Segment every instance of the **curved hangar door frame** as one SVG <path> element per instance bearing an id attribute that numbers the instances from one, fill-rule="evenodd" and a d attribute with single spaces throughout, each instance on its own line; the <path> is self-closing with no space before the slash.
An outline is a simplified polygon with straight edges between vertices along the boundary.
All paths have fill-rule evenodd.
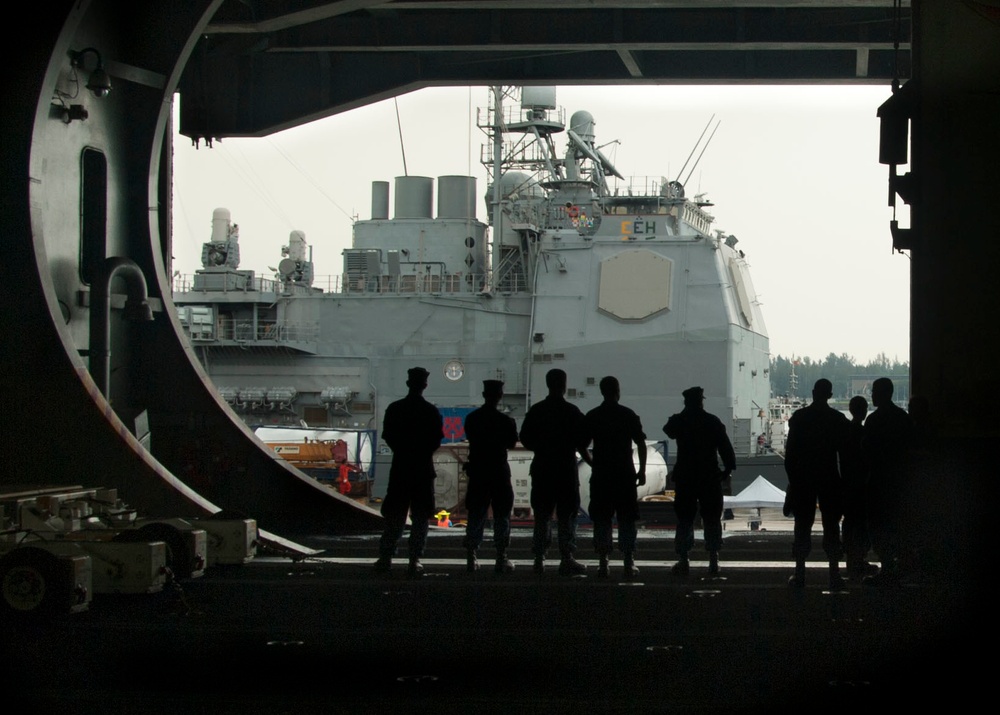
<path id="1" fill-rule="evenodd" d="M 217 396 L 178 326 L 169 292 L 171 99 L 186 58 L 219 3 L 141 3 L 124 10 L 116 2 L 65 2 L 31 24 L 38 34 L 7 74 L 16 85 L 6 92 L 9 135 L 22 140 L 3 142 L 5 250 L 9 272 L 4 287 L 3 393 L 10 408 L 5 425 L 8 461 L 0 492 L 24 485 L 114 487 L 128 504 L 149 515 L 200 516 L 222 509 L 254 517 L 262 529 L 287 535 L 379 528 L 379 514 L 317 484 L 268 451 Z"/>

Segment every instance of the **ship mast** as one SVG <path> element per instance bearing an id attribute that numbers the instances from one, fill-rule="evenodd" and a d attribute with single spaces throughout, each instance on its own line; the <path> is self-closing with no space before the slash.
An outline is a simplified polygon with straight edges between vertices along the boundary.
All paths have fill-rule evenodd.
<path id="1" fill-rule="evenodd" d="M 508 188 L 505 188 L 505 179 L 512 160 L 516 153 L 515 149 L 507 150 L 504 143 L 508 125 L 504 104 L 504 100 L 509 97 L 518 100 L 519 88 L 513 87 L 492 86 L 491 91 L 493 102 L 488 111 L 488 122 L 480 124 L 489 137 L 491 150 L 489 158 L 483 160 L 492 189 L 492 277 L 490 288 L 495 291 L 505 293 L 526 291 L 530 285 L 528 265 L 525 254 L 527 246 L 521 235 L 521 229 L 510 222 L 505 223 L 504 203 L 507 199 Z M 518 118 L 511 115 L 516 123 Z"/>
<path id="2" fill-rule="evenodd" d="M 493 99 L 493 121 L 490 128 L 490 135 L 492 146 L 492 172 L 487 171 L 492 187 L 492 217 L 493 233 L 492 237 L 495 245 L 501 232 L 502 210 L 501 206 L 502 192 L 500 178 L 502 174 L 503 146 L 503 90 L 501 86 L 491 86 L 491 92 Z"/>

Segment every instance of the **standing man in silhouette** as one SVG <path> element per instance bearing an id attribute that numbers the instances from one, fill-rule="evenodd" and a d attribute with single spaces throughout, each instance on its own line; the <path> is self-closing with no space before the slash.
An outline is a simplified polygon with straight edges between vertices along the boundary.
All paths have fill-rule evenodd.
<path id="1" fill-rule="evenodd" d="M 719 552 L 722 541 L 723 481 L 729 478 L 736 466 L 734 450 L 723 424 L 719 418 L 704 410 L 704 390 L 696 386 L 683 391 L 684 409 L 669 418 L 663 429 L 664 433 L 677 442 L 677 456 L 673 474 L 676 488 L 674 506 L 678 521 L 675 539 L 675 550 L 680 558 L 671 570 L 675 575 L 686 576 L 689 572 L 689 553 L 694 545 L 694 522 L 699 509 L 703 523 L 705 543 L 710 559 L 709 571 L 712 576 L 719 574 Z M 724 468 L 719 468 L 719 458 Z"/>
<path id="2" fill-rule="evenodd" d="M 585 415 L 583 426 L 583 444 L 585 448 L 593 441 L 589 509 L 593 524 L 594 545 L 599 558 L 598 578 L 609 577 L 609 557 L 613 547 L 613 520 L 617 515 L 619 548 L 623 553 L 624 579 L 633 580 L 639 574 L 634 562 L 638 519 L 637 486 L 645 484 L 646 450 L 645 438 L 640 419 L 634 411 L 620 404 L 620 386 L 616 377 L 606 376 L 598 384 L 605 401 Z M 638 453 L 639 467 L 637 472 L 633 460 L 633 443 Z"/>
<path id="3" fill-rule="evenodd" d="M 859 582 L 864 576 L 877 572 L 878 568 L 866 560 L 870 546 L 867 522 L 867 493 L 868 469 L 862 448 L 864 436 L 864 421 L 868 413 L 868 402 L 862 395 L 856 395 L 848 402 L 851 418 L 845 451 L 841 454 L 840 466 L 844 492 L 842 534 L 848 577 Z"/>
<path id="4" fill-rule="evenodd" d="M 872 386 L 872 401 L 876 409 L 866 420 L 863 450 L 869 466 L 868 499 L 868 524 L 873 549 L 881 561 L 881 568 L 878 574 L 865 577 L 864 584 L 881 585 L 896 583 L 900 577 L 899 557 L 905 552 L 907 535 L 902 529 L 903 504 L 911 487 L 910 481 L 911 457 L 915 433 L 913 421 L 908 413 L 892 401 L 894 387 L 891 379 L 882 377 L 875 380 Z"/>
<path id="5" fill-rule="evenodd" d="M 788 423 L 788 438 L 786 444 L 785 467 L 788 478 L 788 491 L 786 505 L 794 516 L 794 540 L 792 550 L 795 561 L 795 570 L 788 583 L 793 587 L 805 586 L 805 561 L 811 551 L 811 530 L 814 523 L 817 501 L 820 509 L 823 529 L 823 549 L 828 558 L 830 589 L 840 589 L 845 586 L 839 572 L 839 561 L 843 553 L 840 535 L 840 520 L 843 513 L 843 488 L 839 460 L 847 445 L 850 423 L 844 414 L 829 406 L 828 402 L 832 395 L 832 382 L 822 377 L 814 384 L 811 404 L 794 412 Z"/>
<path id="6" fill-rule="evenodd" d="M 551 542 L 551 518 L 555 511 L 558 527 L 558 545 L 560 557 L 559 575 L 571 576 L 585 573 L 586 567 L 573 558 L 576 547 L 576 521 L 580 502 L 577 452 L 590 465 L 591 459 L 586 446 L 581 444 L 584 415 L 576 406 L 565 400 L 567 377 L 562 369 L 551 369 L 546 375 L 547 397 L 533 405 L 527 412 L 521 427 L 520 440 L 523 446 L 534 453 L 530 468 L 531 481 L 531 504 L 534 517 L 533 549 L 535 573 L 544 573 L 545 553 Z"/>
<path id="7" fill-rule="evenodd" d="M 466 415 L 464 426 L 469 445 L 469 456 L 464 468 L 468 476 L 466 499 L 468 522 L 464 545 L 467 551 L 467 571 L 478 570 L 477 551 L 482 542 L 486 518 L 491 506 L 493 514 L 493 533 L 496 552 L 495 572 L 499 574 L 512 571 L 515 565 L 506 557 L 510 539 L 510 519 L 514 498 L 507 452 L 516 445 L 518 436 L 515 419 L 499 411 L 498 406 L 503 395 L 503 381 L 485 379 L 483 393 L 484 405 Z"/>
<path id="8" fill-rule="evenodd" d="M 424 572 L 420 561 L 426 541 L 430 520 L 435 512 L 434 481 L 436 475 L 432 456 L 443 440 L 443 421 L 438 409 L 421 396 L 427 385 L 428 371 L 421 367 L 408 369 L 407 396 L 388 405 L 384 416 L 382 438 L 393 452 L 386 495 L 380 510 L 385 520 L 385 526 L 380 542 L 379 557 L 375 564 L 376 572 L 388 572 L 399 540 L 403 532 L 408 511 L 411 517 L 408 576 L 419 577 Z"/>

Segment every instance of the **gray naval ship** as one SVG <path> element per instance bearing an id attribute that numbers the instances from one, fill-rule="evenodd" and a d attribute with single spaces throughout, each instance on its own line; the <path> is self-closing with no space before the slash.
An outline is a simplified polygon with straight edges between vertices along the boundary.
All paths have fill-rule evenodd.
<path id="1" fill-rule="evenodd" d="M 440 408 L 453 455 L 464 440 L 462 417 L 481 404 L 482 380 L 499 379 L 506 383 L 502 407 L 520 423 L 528 406 L 546 395 L 545 372 L 558 366 L 570 376 L 567 398 L 585 412 L 601 402 L 598 383 L 605 374 L 619 377 L 622 403 L 638 412 L 650 441 L 665 440 L 660 426 L 681 407 L 681 391 L 694 384 L 705 387 L 706 409 L 724 419 L 741 463 L 766 461 L 769 388 L 769 340 L 746 260 L 734 236 L 714 229 L 708 201 L 687 196 L 682 182 L 661 177 L 626 180 L 596 144 L 594 117 L 587 110 L 574 112 L 567 123 L 553 87 L 493 88 L 490 106 L 478 111 L 477 123 L 488 139 L 482 153 L 489 183 L 485 193 L 488 224 L 477 218 L 478 192 L 474 176 L 441 176 L 434 179 L 421 176 L 395 177 L 391 218 L 389 182 L 373 181 L 371 218 L 354 223 L 352 247 L 344 250 L 342 274 L 325 280 L 316 275 L 304 234 L 293 231 L 274 273 L 265 277 L 239 267 L 238 229 L 225 209 L 215 210 L 212 239 L 203 247 L 201 271 L 179 280 L 173 298 L 197 355 L 228 404 L 251 426 L 305 426 L 319 430 L 368 431 L 377 463 L 389 450 L 377 440 L 385 406 L 404 395 L 407 369 L 420 364 L 432 372 L 424 396 Z M 661 443 L 646 492 L 663 490 L 671 446 Z M 453 503 L 460 472 L 439 486 L 439 507 Z M 738 468 L 733 493 L 763 470 Z M 526 499 L 527 479 L 517 478 L 520 500 Z"/>

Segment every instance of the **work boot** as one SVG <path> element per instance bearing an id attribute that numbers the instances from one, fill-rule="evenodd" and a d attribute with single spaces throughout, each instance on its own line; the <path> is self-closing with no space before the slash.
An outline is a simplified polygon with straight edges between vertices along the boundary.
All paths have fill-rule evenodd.
<path id="1" fill-rule="evenodd" d="M 597 576 L 604 579 L 608 578 L 610 574 L 609 565 L 609 560 L 607 556 L 600 556 L 599 562 L 599 566 Z"/>
<path id="2" fill-rule="evenodd" d="M 796 588 L 803 588 L 805 585 L 805 565 L 803 561 L 797 561 L 793 575 L 788 579 L 788 586 Z"/>
<path id="3" fill-rule="evenodd" d="M 720 569 L 718 552 L 710 552 L 709 569 L 709 574 L 713 576 L 719 575 Z"/>
<path id="4" fill-rule="evenodd" d="M 476 551 L 473 549 L 467 549 L 467 572 L 474 572 L 479 570 L 479 565 Z"/>
<path id="5" fill-rule="evenodd" d="M 421 578 L 424 572 L 424 568 L 418 557 L 410 557 L 407 574 L 409 578 Z"/>
<path id="6" fill-rule="evenodd" d="M 496 574 L 500 574 L 512 572 L 514 569 L 514 565 L 506 556 L 506 552 L 498 552 L 497 555 L 494 570 Z"/>
<path id="7" fill-rule="evenodd" d="M 635 565 L 633 556 L 630 554 L 626 554 L 623 561 L 623 578 L 627 581 L 631 581 L 638 577 L 639 570 Z"/>
<path id="8" fill-rule="evenodd" d="M 561 559 L 559 567 L 559 574 L 563 576 L 572 576 L 584 574 L 586 571 L 586 566 L 575 560 L 570 554 Z"/>
<path id="9" fill-rule="evenodd" d="M 690 567 L 688 557 L 683 557 L 675 563 L 671 569 L 672 574 L 675 576 L 688 576 Z"/>
<path id="10" fill-rule="evenodd" d="M 388 573 L 391 569 L 392 557 L 384 555 L 378 558 L 378 559 L 374 564 L 374 570 L 378 573 Z"/>
<path id="11" fill-rule="evenodd" d="M 544 574 L 544 564 L 545 560 L 544 556 L 539 556 L 535 557 L 533 565 L 533 572 L 540 575 Z"/>

